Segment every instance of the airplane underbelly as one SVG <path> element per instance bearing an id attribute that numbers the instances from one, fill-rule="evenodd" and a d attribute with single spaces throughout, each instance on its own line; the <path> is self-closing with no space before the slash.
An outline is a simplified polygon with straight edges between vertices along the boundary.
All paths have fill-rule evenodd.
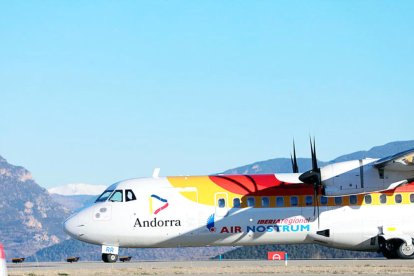
<path id="1" fill-rule="evenodd" d="M 314 233 L 312 236 L 315 242 L 339 248 L 354 250 L 370 250 L 375 251 L 378 247 L 378 240 L 377 238 L 380 233 L 380 228 L 384 223 L 382 214 L 384 214 L 384 210 L 381 211 L 378 207 L 372 208 L 365 208 L 357 207 L 353 208 L 347 207 L 340 207 L 342 208 L 332 209 L 327 212 L 321 217 L 324 221 L 318 232 Z M 327 233 L 327 229 L 330 233 L 326 236 L 322 235 Z"/>

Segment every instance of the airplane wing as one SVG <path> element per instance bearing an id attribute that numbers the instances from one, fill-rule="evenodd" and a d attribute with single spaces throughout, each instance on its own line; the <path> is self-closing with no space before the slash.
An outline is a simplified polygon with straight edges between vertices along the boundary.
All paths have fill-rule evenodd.
<path id="1" fill-rule="evenodd" d="M 394 155 L 377 160 L 374 164 L 374 166 L 378 169 L 383 169 L 395 171 L 414 171 L 414 149 L 411 149 L 406 151 L 398 153 Z"/>

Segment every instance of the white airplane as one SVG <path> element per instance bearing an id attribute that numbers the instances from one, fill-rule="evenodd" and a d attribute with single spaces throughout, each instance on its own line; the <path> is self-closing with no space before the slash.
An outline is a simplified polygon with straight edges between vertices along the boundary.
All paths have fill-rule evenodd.
<path id="1" fill-rule="evenodd" d="M 410 219 L 414 212 L 414 149 L 381 159 L 365 159 L 336 163 L 318 168 L 314 141 L 311 145 L 312 159 L 312 169 L 304 173 L 298 173 L 295 148 L 291 159 L 294 173 L 251 175 L 223 175 L 172 177 L 158 177 L 158 172 L 151 178 L 144 178 L 121 181 L 110 186 L 97 199 L 94 204 L 69 217 L 64 223 L 64 229 L 71 237 L 85 242 L 102 245 L 102 258 L 105 263 L 117 261 L 119 247 L 132 248 L 202 246 L 228 246 L 274 244 L 295 244 L 316 243 L 331 247 L 352 250 L 382 252 L 386 258 L 414 259 L 414 220 Z"/>

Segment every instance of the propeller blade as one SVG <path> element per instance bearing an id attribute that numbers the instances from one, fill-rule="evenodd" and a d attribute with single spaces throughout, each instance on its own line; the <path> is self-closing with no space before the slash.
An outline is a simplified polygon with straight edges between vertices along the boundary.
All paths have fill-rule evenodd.
<path id="1" fill-rule="evenodd" d="M 312 142 L 312 138 L 310 138 L 311 153 L 312 163 L 312 169 L 313 171 L 317 171 L 319 170 L 317 162 L 316 152 L 316 148 L 315 137 L 313 140 L 313 144 Z"/>
<path id="2" fill-rule="evenodd" d="M 314 186 L 314 205 L 313 214 L 314 218 L 318 220 L 318 230 L 320 227 L 320 216 L 319 199 L 319 188 L 316 186 Z"/>
<path id="3" fill-rule="evenodd" d="M 316 207 L 317 195 L 317 191 L 314 187 L 314 202 L 313 206 L 314 204 L 313 208 L 314 206 L 313 211 L 313 215 L 316 219 Z"/>
<path id="4" fill-rule="evenodd" d="M 319 189 L 316 196 L 316 202 L 317 212 L 318 226 L 318 230 L 320 227 L 320 217 L 319 202 Z"/>
<path id="5" fill-rule="evenodd" d="M 311 184 L 313 185 L 314 199 L 314 214 L 315 220 L 317 217 L 318 223 L 318 230 L 320 226 L 320 222 L 319 215 L 320 217 L 319 199 L 320 192 L 324 193 L 324 188 L 322 184 L 321 177 L 321 171 L 318 166 L 316 152 L 316 145 L 315 138 L 310 138 L 311 155 L 312 165 L 312 169 L 303 173 L 299 176 L 299 180 L 305 183 Z"/>
<path id="6" fill-rule="evenodd" d="M 291 153 L 291 157 L 292 169 L 293 173 L 297 173 L 299 172 L 299 168 L 298 167 L 296 155 L 295 144 L 294 139 L 293 142 L 293 158 Z"/>

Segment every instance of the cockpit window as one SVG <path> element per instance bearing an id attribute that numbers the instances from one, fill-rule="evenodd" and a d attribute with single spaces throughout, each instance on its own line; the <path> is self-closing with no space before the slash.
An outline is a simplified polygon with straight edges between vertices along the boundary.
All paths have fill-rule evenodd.
<path id="1" fill-rule="evenodd" d="M 125 191 L 125 199 L 127 202 L 130 201 L 136 200 L 135 194 L 134 194 L 132 190 L 128 189 L 126 190 Z"/>
<path id="2" fill-rule="evenodd" d="M 97 199 L 95 202 L 102 202 L 106 201 L 111 194 L 112 194 L 113 190 L 105 190 Z"/>
<path id="3" fill-rule="evenodd" d="M 109 201 L 114 202 L 122 202 L 123 200 L 123 191 L 121 190 L 116 190 L 112 195 L 109 200 Z"/>

